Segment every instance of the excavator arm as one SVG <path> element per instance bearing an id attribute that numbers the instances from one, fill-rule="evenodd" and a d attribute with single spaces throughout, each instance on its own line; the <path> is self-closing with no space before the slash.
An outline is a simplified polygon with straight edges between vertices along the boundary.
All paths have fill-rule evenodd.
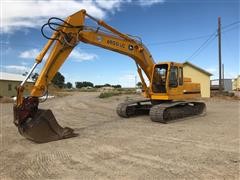
<path id="1" fill-rule="evenodd" d="M 48 86 L 51 81 L 59 69 L 75 47 L 80 42 L 90 44 L 123 54 L 129 56 L 135 61 L 140 78 L 143 84 L 145 95 L 145 97 L 149 97 L 149 90 L 144 80 L 142 72 L 143 70 L 147 77 L 150 81 L 153 70 L 155 64 L 149 51 L 140 41 L 134 37 L 122 33 L 107 24 L 103 21 L 97 19 L 86 13 L 84 9 L 70 16 L 64 20 L 57 18 L 50 18 L 48 22 L 42 28 L 42 32 L 45 37 L 49 39 L 48 41 L 40 53 L 36 58 L 36 61 L 26 78 L 17 89 L 17 101 L 14 107 L 14 122 L 18 129 L 21 135 L 36 142 L 46 142 L 77 136 L 70 127 L 62 128 L 57 122 L 51 110 L 44 110 L 38 108 L 39 101 L 38 98 L 44 95 L 48 92 Z M 24 85 L 27 80 L 38 64 L 42 62 L 42 60 L 49 50 L 50 52 L 44 66 L 36 82 L 31 91 L 31 96 L 25 98 L 23 97 Z M 98 28 L 87 26 L 85 26 L 85 18 L 87 17 L 98 23 Z M 43 30 L 46 25 L 55 32 L 53 34 L 50 38 L 44 34 Z M 52 21 L 54 20 L 61 21 L 61 24 Z"/>
<path id="2" fill-rule="evenodd" d="M 85 10 L 82 10 L 68 17 L 65 22 L 69 26 L 62 25 L 63 28 L 56 29 L 55 33 L 53 35 L 40 53 L 36 58 L 36 62 L 34 67 L 41 62 L 43 58 L 54 43 L 51 52 L 47 59 L 44 67 L 40 74 L 40 75 L 31 92 L 31 96 L 41 96 L 47 91 L 47 87 L 56 73 L 67 58 L 76 45 L 80 42 L 91 44 L 97 46 L 126 55 L 130 57 L 135 61 L 140 77 L 143 82 L 145 91 L 147 88 L 146 84 L 144 81 L 141 70 L 142 69 L 150 81 L 154 65 L 155 64 L 149 51 L 140 41 L 133 38 L 128 35 L 123 34 L 118 31 L 101 20 L 98 20 L 87 14 Z M 100 29 L 100 27 L 96 28 L 89 27 L 84 25 L 84 21 L 86 16 L 87 16 L 94 20 L 100 26 L 108 30 L 110 32 L 105 32 Z M 20 100 L 17 104 L 21 104 Z M 47 23 L 51 25 L 51 22 Z M 29 74 L 33 72 L 31 70 Z"/>
<path id="3" fill-rule="evenodd" d="M 97 19 L 86 13 L 84 9 L 62 20 L 54 17 L 49 19 L 47 23 L 43 25 L 41 31 L 44 37 L 49 39 L 40 53 L 36 58 L 36 61 L 26 78 L 17 89 L 17 101 L 14 107 L 14 123 L 18 128 L 21 135 L 35 142 L 42 143 L 76 136 L 73 129 L 66 127 L 61 127 L 56 120 L 51 110 L 39 109 L 39 97 L 47 95 L 48 91 L 48 86 L 51 81 L 59 69 L 75 47 L 81 42 L 89 44 L 129 56 L 135 61 L 138 73 L 142 82 L 145 96 L 150 99 L 133 101 L 119 104 L 117 108 L 118 115 L 122 117 L 129 117 L 139 114 L 146 113 L 150 115 L 152 121 L 165 123 L 169 120 L 191 116 L 195 115 L 204 114 L 206 107 L 204 103 L 200 102 L 172 101 L 175 100 L 181 100 L 187 97 L 196 97 L 199 92 L 199 84 L 186 82 L 181 82 L 178 77 L 182 68 L 181 64 L 172 62 L 168 62 L 156 64 L 147 48 L 143 45 L 140 39 L 120 32 L 103 21 Z M 27 80 L 31 75 L 34 70 L 47 54 L 47 52 L 50 52 L 43 68 L 37 80 L 32 89 L 29 97 L 23 97 L 24 85 Z M 85 25 L 86 17 L 94 21 L 98 26 L 97 28 Z M 47 25 L 54 32 L 51 37 L 47 37 L 44 33 L 44 29 Z M 153 88 L 148 87 L 145 82 L 143 76 L 143 71 L 147 77 Z M 165 82 L 163 83 L 162 77 L 165 77 Z"/>

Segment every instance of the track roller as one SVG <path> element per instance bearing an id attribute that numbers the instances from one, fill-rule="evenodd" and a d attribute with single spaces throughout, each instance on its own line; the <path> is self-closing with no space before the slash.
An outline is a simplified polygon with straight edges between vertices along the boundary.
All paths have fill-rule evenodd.
<path id="1" fill-rule="evenodd" d="M 164 104 L 154 105 L 150 110 L 150 116 L 151 120 L 155 122 L 166 123 L 171 120 L 173 120 L 188 117 L 192 116 L 201 115 L 205 114 L 206 110 L 206 106 L 205 103 L 201 102 L 185 102 L 179 101 L 181 102 L 176 102 Z"/>

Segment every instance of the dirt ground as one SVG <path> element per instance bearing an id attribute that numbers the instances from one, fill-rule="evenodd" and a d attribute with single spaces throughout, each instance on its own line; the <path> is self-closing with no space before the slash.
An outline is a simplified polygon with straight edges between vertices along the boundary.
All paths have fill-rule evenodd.
<path id="1" fill-rule="evenodd" d="M 239 101 L 235 100 L 231 100 L 211 99 L 206 101 L 207 107 L 207 115 L 202 117 L 189 118 L 167 124 L 152 123 L 148 116 L 144 116 L 127 119 L 123 119 L 117 116 L 115 109 L 118 103 L 126 100 L 127 96 L 119 96 L 103 99 L 98 99 L 98 93 L 76 93 L 73 95 L 49 100 L 40 106 L 46 108 L 51 108 L 59 122 L 63 126 L 73 127 L 78 134 L 80 135 L 74 138 L 43 144 L 36 144 L 23 138 L 18 133 L 16 128 L 13 124 L 12 103 L 1 104 L 1 128 L 0 135 L 1 139 L 0 156 L 0 179 L 14 179 L 18 180 L 33 179 L 127 179 L 239 179 L 240 152 L 239 119 Z M 133 99 L 138 95 L 129 95 Z"/>

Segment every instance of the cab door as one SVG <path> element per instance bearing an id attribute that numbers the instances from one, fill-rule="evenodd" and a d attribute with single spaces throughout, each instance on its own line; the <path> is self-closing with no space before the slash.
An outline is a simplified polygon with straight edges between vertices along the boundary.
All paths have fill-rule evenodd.
<path id="1" fill-rule="evenodd" d="M 171 96 L 175 98 L 176 99 L 178 99 L 177 95 L 178 96 L 182 94 L 183 86 L 183 71 L 182 67 L 176 66 L 175 67 L 174 65 L 170 67 L 169 74 L 169 80 L 168 84 L 169 90 L 169 96 Z"/>

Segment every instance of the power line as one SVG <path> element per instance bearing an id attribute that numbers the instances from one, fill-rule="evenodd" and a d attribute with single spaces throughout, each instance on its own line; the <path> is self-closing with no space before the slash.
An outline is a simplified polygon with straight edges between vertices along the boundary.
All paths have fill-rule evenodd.
<path id="1" fill-rule="evenodd" d="M 169 41 L 157 42 L 148 43 L 145 45 L 150 46 L 151 46 L 167 44 L 171 44 L 194 40 L 201 39 L 211 36 L 213 34 L 207 34 L 209 35 L 204 35 L 195 37 L 182 39 L 173 41 Z M 10 43 L 0 42 L 0 46 L 8 46 L 12 45 L 22 47 L 40 47 L 38 48 L 42 47 L 42 46 L 34 44 L 33 45 L 31 44 L 23 44 L 25 45 L 18 43 L 12 43 L 14 44 Z M 229 29 L 227 28 L 229 28 L 230 27 L 240 23 L 240 21 L 236 21 L 232 23 L 224 26 L 223 25 L 222 30 L 225 29 L 228 29 L 223 31 L 221 32 L 224 33 L 230 31 L 238 27 L 234 27 Z M 98 48 L 90 47 L 88 48 L 81 48 L 84 49 L 96 49 Z"/>
<path id="2" fill-rule="evenodd" d="M 207 47 L 210 43 L 211 42 L 215 39 L 217 35 L 216 32 L 216 30 L 214 33 L 210 35 L 208 39 L 202 43 L 200 47 L 195 50 L 192 55 L 191 55 L 187 58 L 185 59 L 188 60 L 192 58 L 197 56 L 197 54 L 198 56 L 200 52 Z"/>
<path id="3" fill-rule="evenodd" d="M 189 41 L 198 39 L 202 39 L 206 37 L 210 37 L 208 36 L 212 34 L 207 34 L 209 35 L 205 35 L 196 37 L 183 39 L 174 41 L 168 41 L 158 42 L 148 43 L 145 45 L 151 46 L 155 45 L 168 44 L 176 43 L 181 42 Z"/>
<path id="4" fill-rule="evenodd" d="M 182 39 L 174 41 L 168 41 L 158 42 L 148 43 L 145 45 L 151 46 L 165 44 L 169 44 L 188 41 L 199 39 L 203 39 L 203 38 L 211 36 L 213 34 L 207 34 L 209 35 L 204 35 L 190 38 Z M 240 23 L 240 21 L 236 21 L 232 23 L 224 26 L 223 25 L 222 29 L 226 29 L 230 27 L 239 23 Z M 226 32 L 228 31 L 224 31 L 222 32 Z"/>
<path id="5" fill-rule="evenodd" d="M 214 41 L 212 40 L 215 40 L 217 36 L 213 36 L 215 37 L 209 41 L 208 44 L 205 45 L 196 55 L 192 57 L 192 59 L 196 57 L 208 46 Z"/>
<path id="6" fill-rule="evenodd" d="M 234 27 L 233 27 L 227 30 L 223 31 L 222 30 L 222 34 L 233 30 L 238 28 L 240 27 L 236 26 Z"/>
<path id="7" fill-rule="evenodd" d="M 204 42 L 195 52 L 194 50 L 194 53 L 185 60 L 187 60 L 191 59 L 192 57 L 192 59 L 199 55 L 201 51 L 202 51 L 214 40 L 217 36 L 216 32 L 214 32 L 214 33 L 210 35 L 208 39 L 205 41 Z M 229 29 L 228 29 L 228 28 L 237 24 L 240 23 L 240 21 L 235 21 L 237 22 L 234 22 L 230 24 L 223 26 L 222 29 L 227 29 L 229 30 L 222 31 L 222 33 L 225 33 L 232 30 L 236 28 L 239 28 L 237 27 L 233 27 Z"/>
<path id="8" fill-rule="evenodd" d="M 222 27 L 222 30 L 234 25 L 240 23 L 240 21 L 235 21 L 237 22 L 234 22 L 230 24 L 226 25 Z"/>

